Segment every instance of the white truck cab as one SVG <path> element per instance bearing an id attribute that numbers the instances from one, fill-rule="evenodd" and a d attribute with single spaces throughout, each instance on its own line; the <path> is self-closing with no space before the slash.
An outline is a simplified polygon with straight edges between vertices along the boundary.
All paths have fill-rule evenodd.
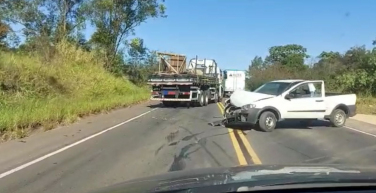
<path id="1" fill-rule="evenodd" d="M 269 132 L 275 129 L 277 121 L 287 120 L 291 119 L 298 120 L 313 120 L 318 119 L 329 120 L 334 126 L 339 127 L 343 126 L 347 118 L 356 115 L 356 94 L 344 94 L 326 93 L 324 81 L 320 80 L 277 80 L 266 83 L 252 92 L 242 91 L 235 91 L 227 102 L 226 100 L 226 112 L 225 117 L 228 123 L 233 122 L 242 122 L 251 125 L 258 125 L 260 130 Z"/>

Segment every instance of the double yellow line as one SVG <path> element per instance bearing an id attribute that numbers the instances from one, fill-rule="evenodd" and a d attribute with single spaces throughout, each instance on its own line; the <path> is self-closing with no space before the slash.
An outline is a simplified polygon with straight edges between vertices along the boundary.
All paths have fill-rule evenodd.
<path id="1" fill-rule="evenodd" d="M 249 142 L 242 131 L 240 130 L 234 130 L 230 128 L 227 130 L 229 131 L 229 135 L 233 145 L 238 158 L 239 164 L 242 165 L 257 164 L 261 164 L 262 162 L 261 161 L 251 146 Z M 217 103 L 218 106 L 222 114 L 224 114 L 224 107 L 222 103 Z M 235 136 L 239 136 L 238 138 Z M 246 158 L 248 158 L 248 162 L 247 160 Z"/>

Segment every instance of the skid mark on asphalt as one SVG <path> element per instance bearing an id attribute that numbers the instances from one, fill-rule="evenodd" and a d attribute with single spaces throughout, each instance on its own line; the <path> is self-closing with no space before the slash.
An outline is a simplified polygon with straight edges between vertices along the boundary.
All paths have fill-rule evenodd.
<path id="1" fill-rule="evenodd" d="M 199 132 L 201 133 L 197 133 L 195 134 L 189 135 L 181 139 L 183 141 L 187 141 L 205 132 Z"/>
<path id="2" fill-rule="evenodd" d="M 173 142 L 169 144 L 168 145 L 168 146 L 172 146 L 177 145 L 179 141 L 174 141 L 176 142 Z"/>
<path id="3" fill-rule="evenodd" d="M 166 133 L 165 137 L 166 143 L 155 150 L 154 154 L 156 155 L 161 149 L 174 148 L 176 152 L 173 156 L 172 162 L 167 171 L 175 171 L 182 170 L 188 167 L 196 167 L 196 164 L 202 165 L 203 162 L 212 163 L 213 166 L 222 166 L 222 165 L 216 156 L 212 153 L 213 151 L 222 152 L 224 157 L 229 157 L 229 161 L 236 164 L 231 157 L 218 144 L 214 144 L 214 141 L 207 139 L 214 137 L 228 135 L 228 131 L 226 128 L 222 134 L 217 128 L 210 128 L 206 124 L 210 118 L 211 120 L 213 115 L 209 114 L 210 109 L 206 112 L 199 114 L 191 109 L 184 109 L 184 112 L 180 111 L 172 114 L 177 115 L 171 120 L 165 120 L 163 115 L 158 117 L 154 117 L 154 119 L 161 119 L 170 123 L 163 130 L 169 131 L 173 130 L 172 132 Z M 192 120 L 200 125 L 201 123 L 205 126 L 204 131 L 192 128 L 192 130 L 188 127 L 184 127 L 181 125 L 192 125 Z M 173 110 L 167 108 L 162 110 L 171 114 Z M 200 150 L 198 156 L 191 156 Z"/>
<path id="4" fill-rule="evenodd" d="M 206 138 L 199 139 L 198 137 L 194 136 L 193 138 L 195 139 L 195 143 L 200 145 L 203 149 L 210 157 L 217 165 L 217 166 L 221 166 L 221 164 L 219 162 L 209 150 L 207 149 L 206 144 L 207 141 Z M 184 127 L 179 127 L 183 129 L 192 135 L 194 135 L 194 133 L 193 133 L 188 129 Z"/>
<path id="5" fill-rule="evenodd" d="M 180 152 L 177 156 L 175 155 L 174 154 L 174 159 L 172 165 L 170 167 L 169 171 L 175 171 L 184 170 L 186 166 L 185 159 L 189 158 L 189 155 L 194 153 L 198 151 L 200 149 L 199 147 L 189 152 L 187 151 L 192 147 L 196 145 L 197 144 L 189 144 L 180 149 L 182 150 Z"/>
<path id="6" fill-rule="evenodd" d="M 188 141 L 196 137 L 197 136 L 202 134 L 206 132 L 199 132 L 201 133 L 197 133 L 190 135 L 189 135 L 185 137 L 180 140 L 170 143 L 169 146 L 177 145 L 179 143 L 183 141 Z M 227 131 L 222 133 L 216 134 L 215 134 L 203 137 L 195 138 L 199 140 L 198 141 L 214 137 L 222 136 L 230 133 Z M 208 132 L 212 130 L 216 130 L 214 129 L 209 129 L 205 131 Z"/>
<path id="7" fill-rule="evenodd" d="M 190 158 L 189 156 L 194 153 L 201 149 L 202 150 L 211 158 L 216 165 L 217 166 L 222 166 L 222 165 L 211 152 L 211 151 L 208 150 L 207 145 L 207 138 L 212 136 L 210 136 L 201 138 L 198 137 L 199 135 L 204 133 L 205 132 L 195 133 L 191 132 L 189 129 L 181 126 L 178 128 L 182 129 L 189 134 L 189 135 L 175 142 L 173 142 L 169 144 L 170 146 L 175 145 L 177 145 L 181 142 L 188 141 L 192 140 L 192 142 L 188 144 L 181 148 L 178 154 L 174 156 L 173 162 L 170 167 L 169 171 L 173 171 L 184 170 L 186 166 L 186 164 L 185 160 Z M 195 148 L 193 150 L 189 151 L 191 148 Z"/>
<path id="8" fill-rule="evenodd" d="M 168 142 L 172 142 L 177 136 L 179 132 L 179 130 L 175 130 L 177 131 L 171 132 L 167 137 L 166 135 L 166 139 Z"/>
<path id="9" fill-rule="evenodd" d="M 161 149 L 166 145 L 165 144 L 161 145 L 155 152 L 155 155 L 157 155 Z"/>

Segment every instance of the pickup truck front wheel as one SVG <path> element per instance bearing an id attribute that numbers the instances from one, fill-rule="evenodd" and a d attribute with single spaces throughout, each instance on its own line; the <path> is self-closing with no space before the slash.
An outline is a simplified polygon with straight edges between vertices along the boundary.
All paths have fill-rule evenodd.
<path id="1" fill-rule="evenodd" d="M 341 127 L 345 125 L 346 119 L 347 117 L 345 112 L 341 109 L 335 109 L 332 113 L 330 117 L 330 121 L 333 126 L 336 127 Z"/>
<path id="2" fill-rule="evenodd" d="M 264 132 L 270 132 L 274 130 L 276 126 L 277 120 L 275 114 L 269 111 L 266 111 L 262 113 L 259 119 L 259 129 Z"/>

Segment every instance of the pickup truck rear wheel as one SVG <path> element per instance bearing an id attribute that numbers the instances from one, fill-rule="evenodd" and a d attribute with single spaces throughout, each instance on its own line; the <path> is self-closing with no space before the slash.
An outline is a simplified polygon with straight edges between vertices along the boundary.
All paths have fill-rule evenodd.
<path id="1" fill-rule="evenodd" d="M 277 121 L 276 117 L 274 113 L 269 111 L 266 111 L 262 113 L 259 119 L 259 129 L 264 132 L 270 132 L 274 130 L 276 126 Z"/>
<path id="2" fill-rule="evenodd" d="M 335 109 L 332 113 L 330 117 L 330 121 L 333 126 L 336 127 L 341 127 L 345 125 L 346 119 L 347 117 L 345 112 L 341 109 Z"/>

